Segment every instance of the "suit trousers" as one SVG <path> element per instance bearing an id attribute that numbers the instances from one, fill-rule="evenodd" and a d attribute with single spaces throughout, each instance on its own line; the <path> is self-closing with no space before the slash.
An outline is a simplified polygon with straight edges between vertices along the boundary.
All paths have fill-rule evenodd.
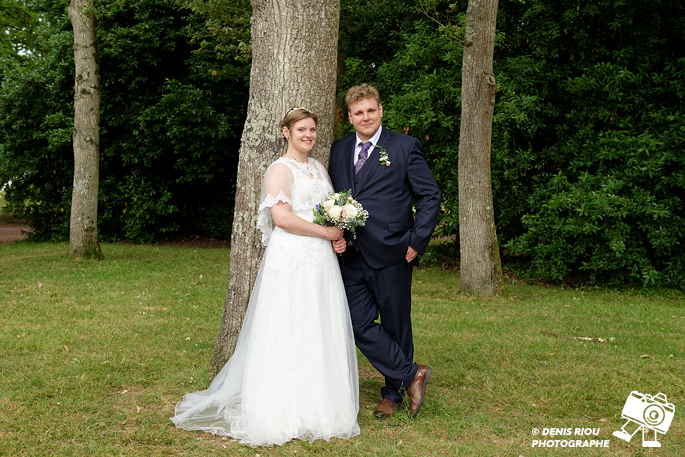
<path id="1" fill-rule="evenodd" d="M 413 266 L 405 261 L 378 269 L 370 267 L 360 252 L 350 245 L 345 253 L 342 274 L 348 300 L 356 345 L 371 363 L 385 378 L 385 385 L 381 390 L 382 397 L 398 402 L 402 401 L 401 388 L 408 388 L 417 373 L 418 365 L 413 363 L 413 343 L 411 323 L 411 283 Z"/>

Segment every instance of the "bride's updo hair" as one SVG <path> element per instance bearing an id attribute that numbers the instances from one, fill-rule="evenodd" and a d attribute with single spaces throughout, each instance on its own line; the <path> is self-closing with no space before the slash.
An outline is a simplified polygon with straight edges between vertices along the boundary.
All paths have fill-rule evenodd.
<path id="1" fill-rule="evenodd" d="M 302 107 L 296 107 L 298 108 L 293 108 L 287 113 L 282 122 L 281 127 L 286 127 L 290 131 L 293 125 L 302 119 L 311 118 L 313 119 L 316 125 L 318 125 L 318 119 L 316 115 L 307 109 Z"/>

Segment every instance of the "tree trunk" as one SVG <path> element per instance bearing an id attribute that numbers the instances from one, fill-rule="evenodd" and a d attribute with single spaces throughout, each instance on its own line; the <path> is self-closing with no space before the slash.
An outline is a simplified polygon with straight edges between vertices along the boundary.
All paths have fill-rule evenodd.
<path id="1" fill-rule="evenodd" d="M 70 254 L 80 258 L 101 260 L 104 258 L 98 241 L 97 214 L 99 174 L 99 141 L 100 87 L 99 62 L 97 43 L 97 25 L 93 2 L 88 0 L 71 0 L 68 11 L 74 34 L 75 86 L 73 144 L 75 161 L 70 226 Z"/>
<path id="2" fill-rule="evenodd" d="M 494 295 L 500 293 L 502 288 L 502 271 L 495 226 L 490 167 L 492 123 L 495 100 L 496 85 L 493 70 L 493 58 L 498 0 L 470 0 L 468 5 L 463 54 L 462 95 L 462 114 L 460 130 L 458 169 L 459 179 L 459 219 L 461 274 L 461 287 L 464 292 L 483 295 Z"/>
<path id="3" fill-rule="evenodd" d="M 318 116 L 317 143 L 311 155 L 327 165 L 330 146 L 333 140 L 333 126 L 335 102 L 338 28 L 340 5 L 339 0 L 252 0 L 252 64 L 247 118 L 241 140 L 231 244 L 231 258 L 228 288 L 221 325 L 209 372 L 212 380 L 234 352 L 253 285 L 257 275 L 264 249 L 261 243 L 261 233 L 256 229 L 257 213 L 263 175 L 270 164 L 286 151 L 279 123 L 292 107 L 306 107 Z"/>

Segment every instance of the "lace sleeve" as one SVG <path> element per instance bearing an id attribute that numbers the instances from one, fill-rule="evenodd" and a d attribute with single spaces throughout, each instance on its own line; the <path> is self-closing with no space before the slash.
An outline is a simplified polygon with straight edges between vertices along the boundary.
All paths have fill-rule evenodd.
<path id="1" fill-rule="evenodd" d="M 274 228 L 274 224 L 270 209 L 273 206 L 281 202 L 291 205 L 291 189 L 294 179 L 293 173 L 286 164 L 275 162 L 268 168 L 263 181 L 258 214 L 257 228 L 262 232 L 262 244 L 266 246 L 270 238 Z"/>

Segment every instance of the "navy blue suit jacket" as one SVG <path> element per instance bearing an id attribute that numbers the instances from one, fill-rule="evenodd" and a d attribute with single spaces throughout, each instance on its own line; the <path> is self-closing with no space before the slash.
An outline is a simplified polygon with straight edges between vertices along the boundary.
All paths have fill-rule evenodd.
<path id="1" fill-rule="evenodd" d="M 336 191 L 351 189 L 353 197 L 360 202 L 370 214 L 365 226 L 356 228 L 357 237 L 354 241 L 367 263 L 373 268 L 382 268 L 404 260 L 409 246 L 423 254 L 428 245 L 438 217 L 440 206 L 440 191 L 424 158 L 420 142 L 415 138 L 383 128 L 377 145 L 385 149 L 388 154 L 389 167 L 379 163 L 380 151 L 378 147 L 374 148 L 358 175 L 354 175 L 354 154 L 356 134 L 351 134 L 333 143 L 330 155 L 329 174 Z M 412 211 L 413 201 L 416 201 L 416 216 Z"/>

